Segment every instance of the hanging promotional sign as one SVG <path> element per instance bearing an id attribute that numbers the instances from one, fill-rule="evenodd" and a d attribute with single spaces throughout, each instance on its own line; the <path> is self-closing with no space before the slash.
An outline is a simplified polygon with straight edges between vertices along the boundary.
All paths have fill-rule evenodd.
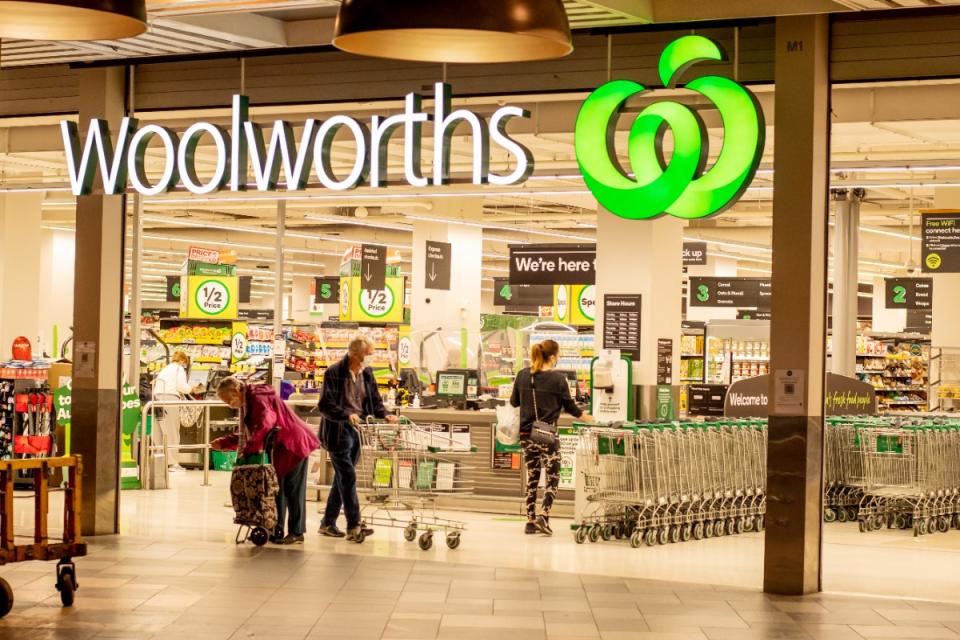
<path id="1" fill-rule="evenodd" d="M 940 213 L 934 212 L 923 212 L 922 217 L 922 257 L 921 264 L 923 273 L 960 273 L 960 212 L 953 211 Z"/>
<path id="2" fill-rule="evenodd" d="M 706 242 L 684 242 L 682 252 L 682 264 L 685 266 L 705 266 L 708 261 L 708 251 Z"/>
<path id="3" fill-rule="evenodd" d="M 615 215 L 631 219 L 647 219 L 666 214 L 685 219 L 703 218 L 721 212 L 735 203 L 752 181 L 764 151 L 765 125 L 762 109 L 755 95 L 743 85 L 731 79 L 710 75 L 699 77 L 682 86 L 698 93 L 715 106 L 723 123 L 723 144 L 715 162 L 705 171 L 709 154 L 707 129 L 699 110 L 672 100 L 661 100 L 650 103 L 640 111 L 629 131 L 627 147 L 630 167 L 627 171 L 616 162 L 617 150 L 610 148 L 616 124 L 628 101 L 645 93 L 647 88 L 631 80 L 613 80 L 596 89 L 582 105 L 575 125 L 575 153 L 585 182 L 600 204 Z M 719 44 L 703 36 L 689 35 L 678 38 L 666 46 L 660 57 L 658 69 L 664 88 L 675 89 L 684 73 L 693 65 L 707 61 L 722 61 L 727 58 Z M 664 152 L 664 128 L 670 128 L 673 143 L 670 153 Z"/>
<path id="4" fill-rule="evenodd" d="M 510 270 L 509 281 L 511 285 L 595 284 L 596 244 L 531 244 L 531 245 L 510 245 Z"/>
<path id="5" fill-rule="evenodd" d="M 403 312 L 404 308 L 402 302 L 403 288 L 403 278 L 398 276 L 389 276 L 385 278 L 384 288 L 380 290 L 375 290 L 363 288 L 361 276 L 341 277 L 340 321 L 372 324 L 399 323 L 403 322 Z"/>
<path id="6" fill-rule="evenodd" d="M 554 321 L 574 326 L 590 326 L 594 324 L 596 317 L 596 285 L 555 285 L 554 290 L 553 315 Z"/>
<path id="7" fill-rule="evenodd" d="M 450 85 L 435 83 L 435 106 L 430 114 L 421 110 L 422 96 L 412 92 L 405 97 L 405 111 L 385 117 L 373 115 L 369 124 L 339 113 L 324 120 L 308 119 L 299 128 L 302 132 L 297 141 L 292 123 L 278 119 L 268 135 L 258 124 L 249 121 L 249 98 L 241 95 L 233 96 L 230 130 L 208 122 L 195 122 L 181 134 L 158 124 L 141 125 L 137 118 L 123 117 L 115 140 L 106 121 L 95 118 L 88 123 L 86 140 L 81 142 L 78 124 L 64 119 L 60 124 L 71 188 L 76 197 L 93 192 L 95 176 L 99 174 L 105 194 L 122 194 L 130 186 L 141 195 L 152 196 L 175 189 L 180 183 L 188 192 L 203 195 L 227 189 L 234 192 L 247 190 L 251 164 L 256 191 L 277 191 L 283 170 L 285 191 L 305 190 L 312 175 L 327 189 L 342 191 L 364 185 L 376 188 L 387 186 L 387 148 L 394 133 L 404 130 L 404 181 L 412 187 L 440 186 L 450 183 L 452 130 L 464 122 L 470 127 L 473 146 L 471 180 L 472 184 L 512 185 L 524 182 L 533 171 L 532 153 L 505 131 L 512 118 L 529 118 L 529 112 L 516 106 L 501 106 L 488 118 L 466 109 L 452 110 Z M 335 175 L 332 168 L 332 144 L 340 131 L 352 138 L 355 155 L 353 165 L 345 175 Z M 432 172 L 421 167 L 422 124 L 432 120 L 434 145 Z M 201 139 L 212 142 L 215 161 L 212 174 L 202 177 L 197 172 L 197 152 Z M 145 158 L 148 146 L 157 141 L 163 169 L 158 175 L 147 176 Z M 513 169 L 505 175 L 488 170 L 493 152 L 509 154 Z"/>
<path id="8" fill-rule="evenodd" d="M 238 317 L 239 281 L 236 276 L 208 276 L 193 275 L 184 277 L 186 296 L 181 297 L 181 317 L 191 319 L 213 319 L 232 320 Z"/>

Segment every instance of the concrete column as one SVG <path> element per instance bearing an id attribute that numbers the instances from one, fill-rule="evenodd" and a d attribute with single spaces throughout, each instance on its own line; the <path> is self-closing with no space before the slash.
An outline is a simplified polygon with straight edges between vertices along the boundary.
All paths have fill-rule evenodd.
<path id="1" fill-rule="evenodd" d="M 615 216 L 601 207 L 598 212 L 596 282 L 597 300 L 596 341 L 598 351 L 603 345 L 603 296 L 611 294 L 642 294 L 640 358 L 634 362 L 633 378 L 636 391 L 641 394 L 640 418 L 656 418 L 657 342 L 661 337 L 673 339 L 672 377 L 675 402 L 679 395 L 679 365 L 682 300 L 682 236 L 684 221 L 666 215 L 655 220 L 633 221 Z"/>
<path id="2" fill-rule="evenodd" d="M 764 586 L 766 592 L 799 595 L 820 590 L 821 548 L 824 387 L 825 370 L 826 242 L 828 227 L 828 190 L 830 90 L 828 72 L 829 30 L 828 15 L 777 18 L 776 31 L 775 175 L 774 179 L 770 411 Z M 780 382 L 789 370 L 798 382 L 792 388 Z"/>
<path id="3" fill-rule="evenodd" d="M 42 262 L 41 206 L 44 197 L 42 193 L 8 193 L 0 196 L 0 263 L 4 264 L 0 278 L 0 358 L 9 359 L 13 340 L 19 336 L 27 337 L 32 343 L 35 357 L 41 355 L 41 341 L 44 337 L 49 342 L 49 335 L 40 333 L 40 320 L 41 298 L 51 294 L 41 286 Z"/>
<path id="4" fill-rule="evenodd" d="M 120 454 L 120 396 L 124 244 L 124 196 L 94 194 L 77 198 L 75 283 L 73 396 L 72 405 L 73 429 L 73 451 L 83 456 L 83 497 L 82 530 L 84 535 L 104 535 L 118 533 L 119 458 Z M 115 124 L 124 114 L 124 68 L 115 67 L 80 70 L 80 108 L 79 117 L 82 139 L 86 137 L 86 127 L 92 118 L 104 118 Z"/>
<path id="5" fill-rule="evenodd" d="M 862 190 L 844 191 L 834 193 L 835 206 L 833 238 L 833 279 L 831 372 L 854 378 L 856 370 L 856 350 L 858 291 L 859 219 Z M 882 302 L 883 295 L 873 298 Z"/>
<path id="6" fill-rule="evenodd" d="M 413 233 L 411 328 L 414 339 L 414 365 L 435 368 L 457 365 L 457 353 L 462 331 L 467 333 L 468 366 L 476 367 L 476 350 L 480 327 L 483 235 L 480 226 L 441 222 L 415 221 Z M 426 244 L 427 240 L 451 243 L 451 287 L 449 291 L 426 288 L 427 277 L 425 267 Z M 449 219 L 478 220 L 482 212 L 482 199 L 476 198 L 444 204 Z M 436 331 L 442 332 L 445 344 L 442 348 L 436 338 L 431 340 L 430 347 L 424 355 L 428 362 L 419 362 L 419 340 Z M 459 210 L 449 211 L 450 205 Z"/>

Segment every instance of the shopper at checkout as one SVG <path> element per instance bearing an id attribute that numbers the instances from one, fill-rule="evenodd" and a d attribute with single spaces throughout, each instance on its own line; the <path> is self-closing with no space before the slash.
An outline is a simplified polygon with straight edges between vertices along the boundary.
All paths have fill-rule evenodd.
<path id="1" fill-rule="evenodd" d="M 303 544 L 306 527 L 306 493 L 309 456 L 320 444 L 315 434 L 280 398 L 272 386 L 264 384 L 247 385 L 233 376 L 220 381 L 217 391 L 218 398 L 230 407 L 240 411 L 240 428 L 237 432 L 214 440 L 210 447 L 218 451 L 237 450 L 242 445 L 238 458 L 256 455 L 264 451 L 267 436 L 276 428 L 268 454 L 277 474 L 280 488 L 277 498 L 278 522 L 277 529 L 269 540 L 274 544 Z M 286 533 L 284 537 L 284 519 L 287 519 Z"/>
<path id="2" fill-rule="evenodd" d="M 565 375 L 554 370 L 560 355 L 559 344 L 553 340 L 546 340 L 531 346 L 531 366 L 520 371 L 516 378 L 510 402 L 512 406 L 520 408 L 520 441 L 524 456 L 527 476 L 526 491 L 526 508 L 528 520 L 525 527 L 525 534 L 543 534 L 549 536 L 553 533 L 549 522 L 550 512 L 559 486 L 561 461 L 559 445 L 555 427 L 563 410 L 580 420 L 593 421 L 593 417 L 581 410 L 571 396 Z M 536 422 L 554 426 L 552 442 L 535 442 L 531 435 Z M 537 516 L 536 505 L 542 468 L 546 471 L 546 482 L 541 509 L 541 515 Z"/>
<path id="3" fill-rule="evenodd" d="M 372 368 L 374 345 L 368 338 L 361 336 L 350 341 L 347 355 L 325 371 L 319 409 L 322 416 L 321 438 L 335 472 L 319 534 L 324 536 L 347 539 L 354 542 L 361 542 L 374 531 L 361 526 L 361 516 L 356 483 L 356 466 L 359 460 L 361 443 L 359 425 L 370 416 L 396 423 L 397 416 L 388 415 L 383 403 Z M 346 516 L 347 532 L 342 532 L 336 524 L 342 508 Z"/>
<path id="4" fill-rule="evenodd" d="M 187 373 L 190 363 L 188 355 L 182 351 L 177 351 L 173 355 L 169 364 L 159 371 L 153 383 L 153 399 L 159 401 L 176 402 L 181 400 L 188 394 L 202 393 L 204 389 L 200 386 L 194 387 L 189 384 Z M 179 453 L 181 420 L 180 415 L 180 407 L 176 406 L 163 407 L 163 416 L 159 423 L 160 429 L 154 431 L 155 444 L 162 444 L 156 441 L 162 436 L 166 443 L 166 460 L 170 471 L 184 471 L 178 460 Z"/>

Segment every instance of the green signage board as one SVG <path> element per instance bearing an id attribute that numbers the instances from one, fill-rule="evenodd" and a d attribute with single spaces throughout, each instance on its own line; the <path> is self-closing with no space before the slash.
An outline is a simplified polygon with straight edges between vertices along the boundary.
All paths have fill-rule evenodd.
<path id="1" fill-rule="evenodd" d="M 133 456 L 132 448 L 133 442 L 133 434 L 139 430 L 141 415 L 141 403 L 137 389 L 127 383 L 122 386 L 121 427 L 122 436 L 121 441 L 121 489 L 137 489 L 141 488 L 137 463 Z"/>
<path id="2" fill-rule="evenodd" d="M 657 420 L 672 420 L 675 418 L 673 396 L 671 386 L 667 385 L 658 385 L 656 389 L 657 415 Z"/>
<path id="3" fill-rule="evenodd" d="M 666 99 L 653 102 L 642 109 L 630 128 L 626 150 L 630 166 L 627 172 L 616 162 L 617 151 L 610 148 L 617 121 L 628 100 L 647 92 L 647 87 L 630 80 L 614 80 L 599 87 L 583 103 L 575 124 L 575 152 L 585 182 L 600 204 L 617 216 L 632 219 L 645 219 L 667 214 L 686 219 L 698 219 L 718 213 L 734 204 L 750 184 L 763 154 L 765 135 L 765 124 L 762 109 L 753 93 L 734 80 L 717 76 L 703 76 L 688 82 L 684 87 L 700 94 L 715 106 L 723 122 L 723 145 L 713 165 L 706 171 L 709 138 L 701 114 L 686 104 Z M 725 60 L 724 52 L 716 42 L 700 35 L 686 35 L 671 42 L 662 52 L 659 62 L 659 74 L 664 86 L 673 89 L 689 67 L 700 62 Z M 672 153 L 666 154 L 663 147 L 664 132 L 669 127 L 673 140 Z"/>

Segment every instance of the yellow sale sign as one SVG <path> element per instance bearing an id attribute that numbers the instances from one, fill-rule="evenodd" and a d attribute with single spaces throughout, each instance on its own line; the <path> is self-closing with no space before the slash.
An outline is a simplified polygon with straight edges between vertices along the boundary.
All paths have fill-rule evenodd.
<path id="1" fill-rule="evenodd" d="M 181 317 L 191 319 L 212 319 L 231 320 L 236 319 L 238 312 L 239 290 L 239 278 L 235 276 L 211 276 L 195 275 L 183 277 L 185 281 L 182 290 L 187 295 L 181 295 Z"/>
<path id="2" fill-rule="evenodd" d="M 403 277 L 389 276 L 386 279 L 385 289 L 381 291 L 361 289 L 361 278 L 357 276 L 341 277 L 340 321 L 374 323 L 399 323 L 403 321 Z"/>
<path id="3" fill-rule="evenodd" d="M 555 321 L 574 326 L 590 326 L 595 323 L 596 311 L 596 297 L 594 285 L 554 285 L 554 294 L 553 317 Z"/>

